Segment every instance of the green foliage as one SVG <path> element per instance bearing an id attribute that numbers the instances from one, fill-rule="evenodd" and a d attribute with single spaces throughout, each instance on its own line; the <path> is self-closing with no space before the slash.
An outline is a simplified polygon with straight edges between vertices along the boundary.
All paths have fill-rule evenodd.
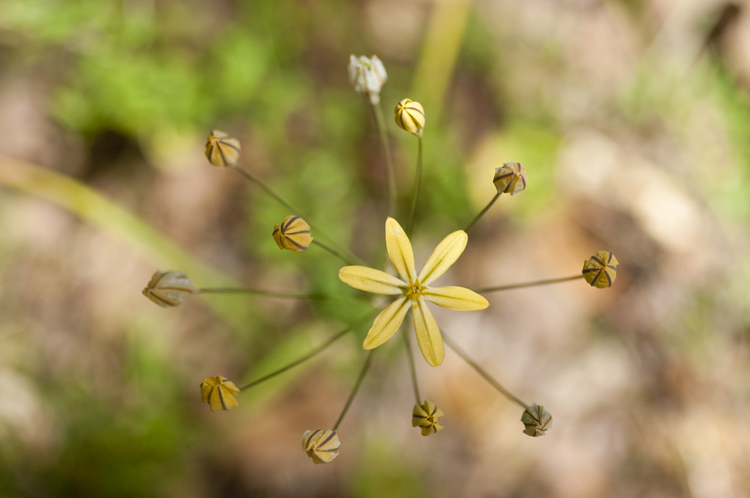
<path id="1" fill-rule="evenodd" d="M 732 182 L 721 182 L 720 191 L 716 192 L 715 201 L 726 216 L 733 218 L 738 222 L 747 223 L 750 219 L 750 205 L 746 202 L 750 191 L 750 142 L 748 138 L 750 134 L 750 100 L 746 91 L 738 87 L 734 79 L 725 68 L 720 67 L 716 70 L 714 83 L 711 87 L 723 113 L 728 130 L 732 146 L 738 157 L 740 172 Z"/>
<path id="2" fill-rule="evenodd" d="M 403 465 L 401 457 L 383 441 L 376 439 L 368 443 L 364 450 L 365 455 L 362 463 L 359 467 L 359 471 L 350 479 L 353 496 L 360 498 L 371 498 L 387 496 L 397 498 L 404 497 L 425 496 L 426 494 L 424 486 L 419 476 L 417 467 Z"/>
<path id="3" fill-rule="evenodd" d="M 134 343 L 123 357 L 128 363 L 123 372 L 133 391 L 101 392 L 101 385 L 72 383 L 67 379 L 47 379 L 43 385 L 44 401 L 57 415 L 55 423 L 61 431 L 53 455 L 39 455 L 34 448 L 18 446 L 18 453 L 0 453 L 0 467 L 9 470 L 0 485 L 0 490 L 12 494 L 117 498 L 135 496 L 151 497 L 164 496 L 165 491 L 182 479 L 187 471 L 187 456 L 191 447 L 197 444 L 200 438 L 192 420 L 175 407 L 182 404 L 183 380 L 176 377 L 165 357 L 148 344 L 138 346 Z"/>

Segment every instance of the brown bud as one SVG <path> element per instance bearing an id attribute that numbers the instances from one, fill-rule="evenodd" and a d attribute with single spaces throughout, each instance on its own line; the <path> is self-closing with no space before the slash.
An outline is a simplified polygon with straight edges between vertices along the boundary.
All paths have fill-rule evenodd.
<path id="1" fill-rule="evenodd" d="M 310 227 L 303 219 L 298 216 L 292 215 L 287 215 L 281 225 L 275 225 L 272 235 L 278 246 L 282 250 L 286 249 L 295 252 L 301 252 L 308 249 L 313 240 Z"/>
<path id="2" fill-rule="evenodd" d="M 190 295 L 198 290 L 191 280 L 183 272 L 171 271 L 164 272 L 158 271 L 153 275 L 147 287 L 143 289 L 143 294 L 161 307 L 172 307 L 177 306 L 185 302 Z"/>
<path id="3" fill-rule="evenodd" d="M 209 404 L 211 411 L 216 411 L 220 409 L 227 411 L 240 405 L 235 397 L 240 391 L 233 382 L 222 376 L 207 377 L 200 386 L 202 402 Z"/>
<path id="4" fill-rule="evenodd" d="M 303 449 L 315 464 L 329 463 L 335 459 L 338 455 L 338 450 L 340 445 L 340 441 L 336 432 L 332 430 L 326 430 L 320 429 L 314 431 L 308 430 L 303 434 L 302 445 Z"/>
<path id="5" fill-rule="evenodd" d="M 205 154 L 211 164 L 218 167 L 235 166 L 238 160 L 240 155 L 240 144 L 239 140 L 229 137 L 227 133 L 219 130 L 213 130 L 207 139 Z"/>
<path id="6" fill-rule="evenodd" d="M 419 426 L 423 436 L 434 434 L 442 430 L 444 426 L 438 423 L 438 418 L 444 416 L 444 412 L 431 402 L 426 399 L 424 405 L 414 405 L 413 411 L 412 424 L 413 428 Z"/>
<path id="7" fill-rule="evenodd" d="M 524 433 L 533 437 L 545 436 L 546 430 L 552 427 L 552 418 L 550 413 L 542 406 L 534 403 L 525 410 L 522 416 L 521 420 L 525 427 Z"/>
<path id="8" fill-rule="evenodd" d="M 616 278 L 618 261 L 611 252 L 605 251 L 599 251 L 588 260 L 584 262 L 582 273 L 586 281 L 592 286 L 599 288 L 606 288 L 611 287 Z"/>
<path id="9" fill-rule="evenodd" d="M 509 193 L 512 195 L 519 193 L 525 189 L 527 184 L 527 175 L 525 170 L 520 163 L 508 162 L 496 169 L 493 181 L 498 193 Z"/>

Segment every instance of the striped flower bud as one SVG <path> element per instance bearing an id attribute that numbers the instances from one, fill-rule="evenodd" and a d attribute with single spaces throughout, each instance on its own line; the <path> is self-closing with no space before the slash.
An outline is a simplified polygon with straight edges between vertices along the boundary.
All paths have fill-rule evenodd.
<path id="1" fill-rule="evenodd" d="M 198 290 L 191 280 L 182 272 L 172 271 L 163 272 L 157 271 L 152 277 L 146 288 L 143 289 L 143 294 L 155 303 L 162 307 L 172 307 L 177 306 L 185 302 L 190 295 Z"/>
<path id="2" fill-rule="evenodd" d="M 509 193 L 512 195 L 519 193 L 525 189 L 527 184 L 527 176 L 525 170 L 520 163 L 508 162 L 496 169 L 493 182 L 496 187 L 499 194 L 504 193 Z"/>
<path id="3" fill-rule="evenodd" d="M 422 436 L 427 436 L 441 431 L 445 426 L 438 424 L 438 418 L 444 416 L 443 411 L 436 407 L 432 402 L 425 400 L 424 405 L 415 405 L 413 409 L 412 426 L 415 427 L 420 426 Z"/>
<path id="4" fill-rule="evenodd" d="M 401 128 L 411 133 L 421 137 L 423 128 L 425 124 L 425 114 L 422 105 L 407 98 L 400 101 L 395 108 L 395 123 Z"/>
<path id="5" fill-rule="evenodd" d="M 339 454 L 338 450 L 340 445 L 340 441 L 336 432 L 332 430 L 324 430 L 321 429 L 313 431 L 308 430 L 304 434 L 302 440 L 302 448 L 313 461 L 316 464 L 329 463 L 335 459 Z"/>
<path id="6" fill-rule="evenodd" d="M 202 403 L 208 403 L 212 412 L 221 409 L 227 411 L 240 405 L 235 397 L 240 391 L 233 382 L 222 376 L 207 377 L 200 386 Z"/>
<path id="7" fill-rule="evenodd" d="M 235 166 L 238 160 L 240 155 L 240 144 L 239 140 L 229 137 L 225 132 L 217 130 L 213 130 L 209 135 L 207 139 L 205 154 L 211 164 L 218 167 Z"/>
<path id="8" fill-rule="evenodd" d="M 282 250 L 286 249 L 296 252 L 301 252 L 307 249 L 314 239 L 311 235 L 310 226 L 300 217 L 293 215 L 287 215 L 281 225 L 275 225 L 272 235 L 278 246 Z"/>
<path id="9" fill-rule="evenodd" d="M 595 255 L 585 262 L 582 271 L 585 280 L 592 286 L 599 288 L 607 288 L 612 286 L 616 278 L 618 261 L 611 252 L 605 251 L 598 251 Z"/>
<path id="10" fill-rule="evenodd" d="M 525 427 L 524 433 L 532 437 L 537 437 L 545 435 L 546 431 L 552 427 L 552 418 L 550 413 L 542 406 L 536 404 L 532 404 L 523 413 L 521 420 Z"/>
<path id="11" fill-rule="evenodd" d="M 350 82 L 353 86 L 356 93 L 367 93 L 372 104 L 378 104 L 380 100 L 380 92 L 382 87 L 387 80 L 387 73 L 381 61 L 374 54 L 370 59 L 364 56 L 356 57 L 350 54 L 350 60 L 348 68 Z"/>

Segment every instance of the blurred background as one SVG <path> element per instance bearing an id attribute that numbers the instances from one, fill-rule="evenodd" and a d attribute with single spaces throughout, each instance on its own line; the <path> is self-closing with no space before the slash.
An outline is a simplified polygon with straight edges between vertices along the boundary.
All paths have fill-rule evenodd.
<path id="1" fill-rule="evenodd" d="M 747 274 L 750 257 L 750 3 L 713 0 L 295 0 L 283 2 L 228 0 L 2 0 L 0 12 L 0 497 L 148 497 L 281 496 L 309 497 L 456 496 L 487 497 L 750 497 L 750 381 Z M 242 165 L 314 217 L 316 222 L 374 266 L 382 266 L 387 205 L 384 161 L 369 105 L 347 82 L 348 55 L 379 55 L 390 75 L 381 95 L 393 146 L 402 206 L 409 204 L 417 141 L 392 123 L 391 108 L 405 96 L 425 106 L 425 192 L 413 241 L 419 268 L 440 239 L 464 224 L 494 196 L 493 169 L 508 161 L 521 162 L 528 171 L 529 187 L 520 196 L 504 196 L 472 230 L 465 254 L 439 283 L 478 288 L 575 274 L 596 250 L 611 250 L 621 263 L 612 289 L 594 290 L 582 281 L 492 294 L 488 311 L 467 313 L 434 310 L 440 327 L 511 391 L 550 410 L 555 426 L 541 439 L 522 434 L 521 410 L 501 396 L 449 349 L 442 367 L 434 369 L 415 356 L 422 394 L 444 410 L 445 431 L 425 439 L 410 425 L 413 400 L 407 365 L 399 340 L 384 345 L 339 431 L 342 452 L 331 465 L 314 465 L 299 447 L 304 430 L 333 427 L 365 357 L 360 345 L 367 328 L 347 336 L 313 361 L 239 396 L 240 408 L 214 414 L 200 401 L 198 385 L 207 376 L 223 375 L 242 385 L 305 353 L 369 309 L 336 275 L 341 263 L 316 246 L 301 254 L 279 251 L 269 233 L 288 213 L 234 171 L 210 167 L 204 155 L 205 136 L 216 127 L 242 140 Z M 195 295 L 179 308 L 160 309 L 140 294 L 154 270 L 183 270 L 201 287 L 237 285 L 274 290 L 336 294 L 334 300 L 296 301 L 244 296 Z"/>

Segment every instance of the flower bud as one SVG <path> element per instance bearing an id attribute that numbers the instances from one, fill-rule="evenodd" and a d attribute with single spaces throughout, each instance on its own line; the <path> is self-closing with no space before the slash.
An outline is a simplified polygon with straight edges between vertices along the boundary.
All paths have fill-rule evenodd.
<path id="1" fill-rule="evenodd" d="M 585 279 L 590 285 L 599 288 L 606 288 L 611 287 L 616 277 L 618 261 L 611 252 L 605 251 L 599 251 L 584 263 L 582 272 Z"/>
<path id="2" fill-rule="evenodd" d="M 525 170 L 520 163 L 508 162 L 496 169 L 493 181 L 498 193 L 509 193 L 512 195 L 519 193 L 525 189 L 527 184 L 527 176 Z"/>
<path id="3" fill-rule="evenodd" d="M 324 430 L 321 429 L 313 431 L 308 430 L 304 434 L 302 440 L 302 445 L 303 449 L 315 464 L 329 463 L 335 459 L 338 455 L 338 450 L 340 445 L 340 441 L 336 432 L 332 430 Z"/>
<path id="4" fill-rule="evenodd" d="M 350 82 L 354 87 L 355 92 L 362 93 L 367 93 L 372 104 L 378 104 L 380 100 L 380 92 L 382 87 L 387 80 L 387 73 L 381 61 L 374 55 L 370 58 L 363 56 L 358 58 L 350 54 L 350 62 L 348 68 Z"/>
<path id="5" fill-rule="evenodd" d="M 552 418 L 550 413 L 545 408 L 534 403 L 525 410 L 522 416 L 521 420 L 525 427 L 524 433 L 532 437 L 544 436 L 547 430 L 552 427 Z"/>
<path id="6" fill-rule="evenodd" d="M 227 411 L 232 408 L 239 406 L 239 404 L 235 397 L 240 391 L 233 382 L 222 376 L 207 377 L 200 386 L 202 403 L 208 403 L 212 412 L 221 409 Z"/>
<path id="7" fill-rule="evenodd" d="M 190 295 L 198 290 L 191 280 L 183 272 L 171 271 L 163 272 L 157 271 L 152 277 L 146 288 L 142 291 L 144 295 L 157 304 L 162 307 L 172 307 L 177 306 L 185 302 Z"/>
<path id="8" fill-rule="evenodd" d="M 301 252 L 307 249 L 314 239 L 311 235 L 310 227 L 304 220 L 297 216 L 293 215 L 287 215 L 281 225 L 275 225 L 272 235 L 278 246 L 282 250 L 286 249 L 296 252 Z"/>
<path id="9" fill-rule="evenodd" d="M 425 114 L 422 105 L 407 98 L 400 101 L 395 108 L 395 123 L 401 128 L 409 132 L 418 136 L 422 136 L 422 130 L 425 124 Z"/>
<path id="10" fill-rule="evenodd" d="M 205 154 L 211 164 L 218 167 L 235 166 L 238 160 L 240 155 L 240 144 L 239 140 L 230 137 L 224 132 L 217 130 L 213 130 L 207 139 Z"/>
<path id="11" fill-rule="evenodd" d="M 420 426 L 422 436 L 427 436 L 441 431 L 445 426 L 438 424 L 438 418 L 444 416 L 443 411 L 436 407 L 432 402 L 425 400 L 424 405 L 415 405 L 413 409 L 412 426 L 415 427 Z"/>

